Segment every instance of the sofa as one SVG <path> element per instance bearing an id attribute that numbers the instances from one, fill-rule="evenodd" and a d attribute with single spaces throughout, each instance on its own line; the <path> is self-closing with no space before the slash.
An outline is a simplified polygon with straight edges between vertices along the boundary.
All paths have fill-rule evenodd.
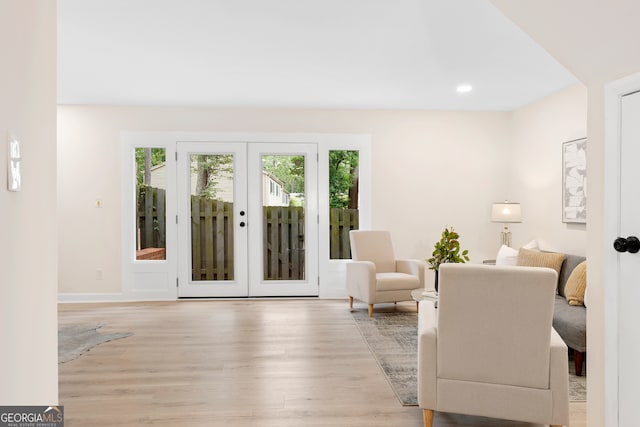
<path id="1" fill-rule="evenodd" d="M 565 292 L 565 287 L 570 276 L 574 269 L 587 258 L 580 256 L 567 254 L 561 268 L 558 280 L 558 294 L 555 298 L 555 303 L 553 319 L 553 326 L 569 348 L 573 349 L 576 375 L 582 375 L 583 363 L 586 350 L 586 307 L 583 305 L 575 306 L 568 303 Z"/>
<path id="2" fill-rule="evenodd" d="M 569 279 L 574 271 L 586 258 L 582 256 L 558 253 L 539 249 L 537 240 L 534 240 L 517 249 L 503 245 L 498 252 L 495 263 L 497 265 L 548 267 L 558 271 L 558 293 L 555 298 L 555 303 L 553 321 L 553 327 L 563 339 L 569 348 L 573 349 L 576 375 L 582 375 L 583 366 L 586 349 L 586 308 L 581 301 L 576 305 L 570 305 L 568 299 L 574 299 L 575 288 L 569 290 L 569 296 L 566 291 Z M 582 288 L 583 293 L 586 288 Z"/>

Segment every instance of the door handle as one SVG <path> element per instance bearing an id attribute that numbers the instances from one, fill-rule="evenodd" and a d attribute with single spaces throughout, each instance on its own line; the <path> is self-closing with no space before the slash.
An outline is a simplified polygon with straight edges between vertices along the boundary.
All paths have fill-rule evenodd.
<path id="1" fill-rule="evenodd" d="M 242 221 L 239 223 L 240 227 L 245 227 L 246 223 L 243 221 Z"/>
<path id="2" fill-rule="evenodd" d="M 621 253 L 626 252 L 633 253 L 637 253 L 640 249 L 640 240 L 635 236 L 630 236 L 626 238 L 619 237 L 614 241 L 613 246 L 616 251 Z"/>

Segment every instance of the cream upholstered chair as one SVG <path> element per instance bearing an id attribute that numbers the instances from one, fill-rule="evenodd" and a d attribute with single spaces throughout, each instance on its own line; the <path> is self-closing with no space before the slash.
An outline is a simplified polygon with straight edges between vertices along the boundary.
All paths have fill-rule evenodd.
<path id="1" fill-rule="evenodd" d="M 418 403 L 423 410 L 424 426 L 432 426 L 434 411 L 491 417 L 510 420 L 549 424 L 553 426 L 569 425 L 568 366 L 567 346 L 552 328 L 552 322 L 557 275 L 555 271 L 547 268 L 494 266 L 463 264 L 442 264 L 439 270 L 439 294 L 438 309 L 429 301 L 420 301 L 418 336 Z"/>
<path id="2" fill-rule="evenodd" d="M 352 230 L 350 234 L 352 261 L 347 263 L 346 274 L 346 286 L 349 297 L 349 306 L 353 309 L 353 298 L 368 303 L 369 317 L 373 317 L 373 304 L 412 300 L 411 291 L 424 287 L 424 262 L 419 260 L 396 260 L 389 231 Z"/>

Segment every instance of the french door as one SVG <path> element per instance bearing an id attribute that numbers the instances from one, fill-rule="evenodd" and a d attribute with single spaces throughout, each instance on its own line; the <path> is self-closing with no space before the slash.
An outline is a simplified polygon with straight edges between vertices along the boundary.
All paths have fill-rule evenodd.
<path id="1" fill-rule="evenodd" d="M 317 148 L 315 144 L 279 143 L 202 142 L 177 142 L 178 178 L 178 297 L 312 296 L 318 295 L 318 263 Z"/>

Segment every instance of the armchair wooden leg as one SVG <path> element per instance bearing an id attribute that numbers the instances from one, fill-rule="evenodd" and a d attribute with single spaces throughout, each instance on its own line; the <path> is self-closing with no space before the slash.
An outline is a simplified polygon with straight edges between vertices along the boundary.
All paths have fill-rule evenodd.
<path id="1" fill-rule="evenodd" d="M 564 426 L 558 425 L 550 425 L 550 427 L 562 427 Z"/>
<path id="2" fill-rule="evenodd" d="M 369 304 L 368 307 L 368 311 L 369 317 L 372 317 L 373 315 L 373 304 Z"/>
<path id="3" fill-rule="evenodd" d="M 433 410 L 429 409 L 423 409 L 423 415 L 424 427 L 432 427 L 434 412 Z"/>
<path id="4" fill-rule="evenodd" d="M 349 296 L 349 308 L 352 309 L 353 307 L 353 297 L 351 296 Z"/>

